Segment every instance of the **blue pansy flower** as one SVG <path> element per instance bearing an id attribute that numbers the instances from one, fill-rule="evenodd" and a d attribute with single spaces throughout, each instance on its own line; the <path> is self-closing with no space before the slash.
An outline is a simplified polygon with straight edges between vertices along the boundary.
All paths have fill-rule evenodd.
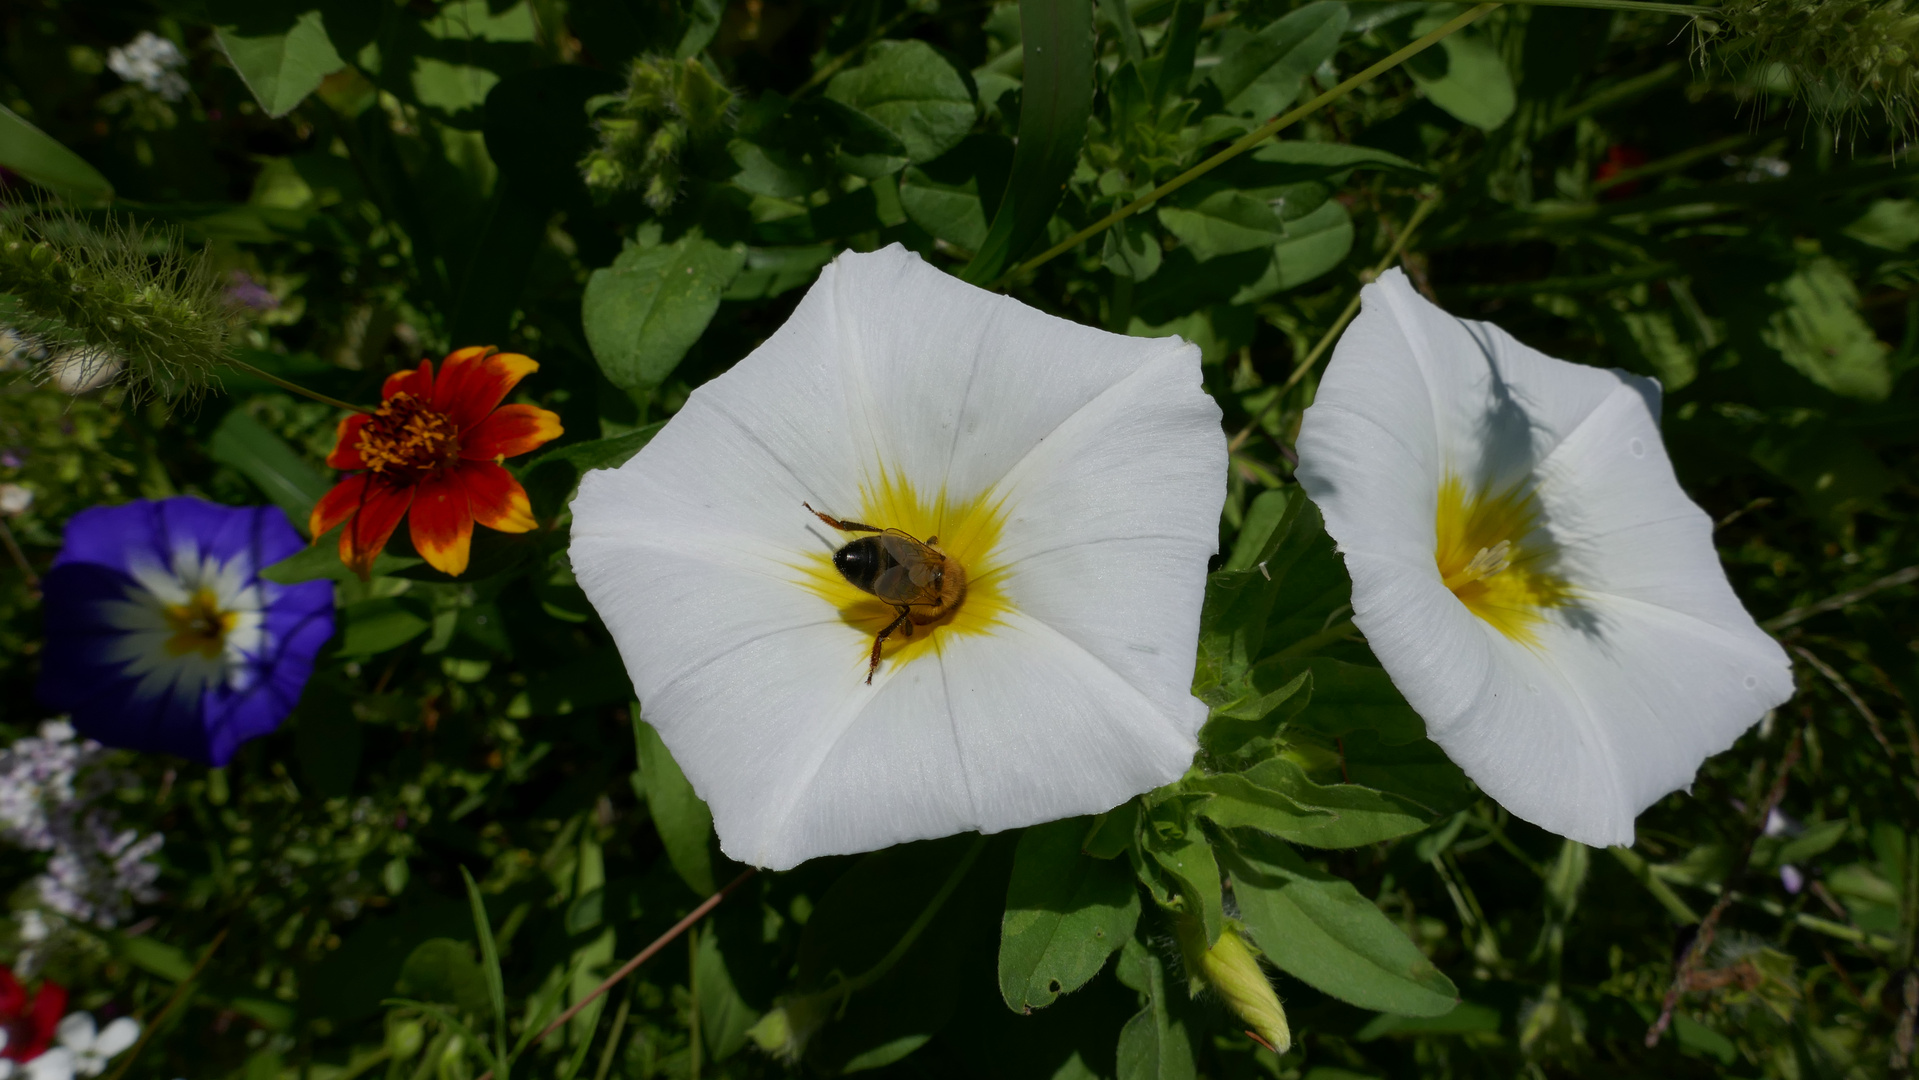
<path id="1" fill-rule="evenodd" d="M 259 578 L 258 571 L 300 550 L 305 545 L 279 509 L 268 507 L 223 507 L 190 496 L 87 509 L 69 521 L 63 549 L 43 582 L 46 637 L 38 695 L 47 706 L 69 712 L 78 731 L 109 746 L 170 753 L 222 766 L 242 742 L 274 730 L 297 703 L 317 654 L 334 632 L 332 585 L 324 581 L 284 586 Z"/>

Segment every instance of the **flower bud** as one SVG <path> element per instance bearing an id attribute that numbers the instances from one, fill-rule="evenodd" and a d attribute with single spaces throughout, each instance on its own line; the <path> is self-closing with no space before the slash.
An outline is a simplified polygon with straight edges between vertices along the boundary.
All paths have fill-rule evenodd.
<path id="1" fill-rule="evenodd" d="M 803 1054 L 807 1041 L 829 1020 L 845 995 L 837 989 L 786 999 L 767 1012 L 746 1034 L 763 1052 L 789 1063 L 796 1063 Z"/>
<path id="2" fill-rule="evenodd" d="M 1258 959 L 1236 926 L 1229 922 L 1211 947 L 1207 945 L 1204 925 L 1199 919 L 1180 915 L 1176 919 L 1176 932 L 1188 974 L 1190 992 L 1196 996 L 1205 989 L 1216 993 L 1250 1028 L 1248 1033 L 1281 1055 L 1287 1052 L 1291 1044 L 1290 1028 L 1281 1004 Z"/>

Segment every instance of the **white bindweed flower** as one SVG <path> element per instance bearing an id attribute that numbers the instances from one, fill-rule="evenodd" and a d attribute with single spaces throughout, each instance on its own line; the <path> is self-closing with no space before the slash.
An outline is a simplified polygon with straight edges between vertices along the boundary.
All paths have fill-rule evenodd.
<path id="1" fill-rule="evenodd" d="M 1679 488 L 1658 432 L 1659 389 L 1651 380 L 1548 358 L 1488 324 L 1459 320 L 1426 302 L 1396 269 L 1363 291 L 1364 311 L 1341 340 L 1298 439 L 1300 481 L 1321 509 L 1353 579 L 1354 620 L 1401 692 L 1426 721 L 1429 734 L 1490 796 L 1527 821 L 1586 844 L 1631 844 L 1636 813 L 1691 780 L 1704 758 L 1723 749 L 1793 691 L 1784 650 L 1757 627 L 1731 590 L 1712 544 L 1712 522 Z"/>
<path id="2" fill-rule="evenodd" d="M 91 1013 L 77 1012 L 63 1018 L 55 1031 L 60 1046 L 53 1053 L 63 1050 L 70 1055 L 73 1075 L 80 1077 L 97 1076 L 104 1072 L 110 1061 L 133 1046 L 138 1040 L 141 1028 L 139 1022 L 127 1017 L 120 1017 L 100 1029 Z"/>
<path id="3" fill-rule="evenodd" d="M 646 713 L 714 816 L 723 849 L 735 859 L 770 868 L 968 830 L 990 832 L 1108 808 L 1184 773 L 1207 709 L 1189 693 L 1208 558 L 1215 550 L 1227 461 L 1218 408 L 1201 387 L 1198 349 L 1177 340 L 1120 337 L 1061 320 L 951 278 L 900 248 L 842 256 L 826 269 L 782 329 L 730 371 L 694 392 L 672 422 L 622 469 L 588 473 L 574 504 L 572 559 L 576 575 L 617 641 Z M 904 532 L 860 545 L 875 561 L 847 569 L 882 589 L 953 587 L 914 559 L 918 543 L 933 544 L 965 578 L 956 608 L 925 624 L 910 619 L 890 636 L 869 685 L 873 640 L 902 610 L 857 587 L 836 566 L 835 551 L 872 534 L 836 531 L 801 504 L 838 519 Z M 906 612 L 924 620 L 940 609 L 925 603 Z"/>

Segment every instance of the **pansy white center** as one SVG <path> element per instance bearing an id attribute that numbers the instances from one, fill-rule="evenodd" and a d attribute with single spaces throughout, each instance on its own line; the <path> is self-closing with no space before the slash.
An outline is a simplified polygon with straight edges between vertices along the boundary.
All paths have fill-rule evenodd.
<path id="1" fill-rule="evenodd" d="M 138 677 L 141 696 L 197 696 L 211 689 L 245 690 L 250 674 L 247 659 L 262 652 L 267 644 L 263 615 L 267 599 L 246 551 L 235 552 L 223 560 L 186 541 L 175 546 L 166 565 L 149 559 L 134 560 L 127 569 L 131 582 L 122 599 L 102 604 L 104 618 L 121 633 L 107 658 L 123 663 L 127 673 Z"/>

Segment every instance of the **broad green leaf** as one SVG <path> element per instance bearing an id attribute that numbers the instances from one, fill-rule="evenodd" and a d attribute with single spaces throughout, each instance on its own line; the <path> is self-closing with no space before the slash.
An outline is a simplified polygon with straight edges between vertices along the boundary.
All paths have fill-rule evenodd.
<path id="1" fill-rule="evenodd" d="M 1864 244 L 1890 251 L 1903 252 L 1919 240 L 1919 201 L 1908 199 L 1893 199 L 1882 198 L 1873 201 L 1864 213 L 1847 225 L 1842 231 L 1845 236 Z"/>
<path id="2" fill-rule="evenodd" d="M 1248 155 L 1254 163 L 1273 166 L 1290 166 L 1289 170 L 1267 175 L 1288 181 L 1331 179 L 1356 168 L 1379 168 L 1424 174 L 1424 169 L 1403 157 L 1378 148 L 1351 144 L 1288 139 L 1270 141 Z"/>
<path id="3" fill-rule="evenodd" d="M 409 601 L 391 597 L 372 599 L 349 605 L 340 612 L 345 631 L 339 653 L 343 656 L 368 656 L 396 648 L 425 632 L 431 624 L 423 610 Z"/>
<path id="4" fill-rule="evenodd" d="M 1273 246 L 1285 234 L 1286 226 L 1269 202 L 1235 190 L 1225 189 L 1214 192 L 1190 208 L 1164 204 L 1156 211 L 1161 224 L 1188 246 L 1200 260 Z"/>
<path id="5" fill-rule="evenodd" d="M 665 380 L 702 334 L 718 308 L 722 293 L 747 262 L 744 247 L 725 248 L 703 237 L 687 235 L 671 243 L 649 246 L 629 245 L 610 267 L 594 271 L 585 287 L 582 316 L 589 344 L 605 375 L 617 385 L 629 390 L 655 386 Z"/>
<path id="6" fill-rule="evenodd" d="M 1326 813 L 1317 828 L 1305 829 L 1287 839 L 1316 848 L 1348 848 L 1397 838 L 1425 829 L 1438 815 L 1430 809 L 1403 797 L 1357 784 L 1316 784 L 1297 763 L 1284 757 L 1270 758 L 1237 775 L 1244 780 L 1263 789 L 1281 793 L 1300 806 Z"/>
<path id="7" fill-rule="evenodd" d="M 700 929 L 696 964 L 702 1034 L 707 1052 L 714 1061 L 724 1060 L 738 1051 L 747 1042 L 747 1032 L 758 1020 L 761 1014 L 742 998 L 735 984 L 720 947 L 720 932 L 710 920 Z"/>
<path id="8" fill-rule="evenodd" d="M 551 464 L 566 463 L 581 473 L 597 469 L 617 469 L 644 448 L 665 424 L 663 420 L 621 435 L 573 443 L 547 451 L 529 462 L 526 468 L 529 473 L 537 468 Z"/>
<path id="9" fill-rule="evenodd" d="M 114 191 L 112 185 L 92 165 L 5 106 L 0 106 L 0 165 L 80 206 L 104 206 L 112 202 Z"/>
<path id="10" fill-rule="evenodd" d="M 1228 111 L 1262 120 L 1276 116 L 1295 100 L 1306 76 L 1334 53 L 1349 20 L 1346 4 L 1324 0 L 1298 9 L 1252 33 L 1233 26 L 1222 32 L 1219 47 L 1221 59 L 1208 76 L 1220 93 Z"/>
<path id="11" fill-rule="evenodd" d="M 231 25 L 215 31 L 223 51 L 268 116 L 278 118 L 292 111 L 330 75 L 346 66 L 327 33 L 320 9 L 304 12 L 283 32 L 248 37 Z"/>
<path id="12" fill-rule="evenodd" d="M 1873 401 L 1884 400 L 1891 391 L 1892 377 L 1888 362 L 1889 346 L 1879 339 L 1860 313 L 1858 292 L 1848 271 L 1833 259 L 1822 257 L 1806 261 L 1799 270 L 1772 290 L 1784 307 L 1775 312 L 1762 336 L 1795 369 L 1825 389 L 1844 396 Z"/>
<path id="13" fill-rule="evenodd" d="M 1426 735 L 1424 722 L 1405 700 L 1382 668 L 1317 657 L 1297 660 L 1283 659 L 1264 662 L 1260 666 L 1261 679 L 1277 685 L 1309 669 L 1313 675 L 1313 697 L 1311 707 L 1296 718 L 1295 725 L 1329 737 L 1340 737 L 1362 729 L 1376 732 L 1390 745 L 1418 741 Z"/>
<path id="14" fill-rule="evenodd" d="M 1199 736 L 1206 766 L 1216 772 L 1236 771 L 1270 755 L 1278 750 L 1280 729 L 1290 718 L 1308 705 L 1311 699 L 1311 671 L 1302 671 L 1291 680 L 1265 692 L 1254 682 L 1242 696 L 1213 709 Z"/>
<path id="15" fill-rule="evenodd" d="M 936 238 L 969 252 L 978 250 L 987 238 L 988 224 L 975 180 L 969 179 L 962 185 L 938 183 L 918 168 L 909 168 L 903 175 L 899 188 L 900 200 L 908 217 L 917 225 Z"/>
<path id="16" fill-rule="evenodd" d="M 1123 984 L 1140 992 L 1145 999 L 1141 1011 L 1129 1020 L 1121 1032 L 1117 1052 L 1117 1080 L 1193 1080 L 1196 1074 L 1191 1037 L 1176 1010 L 1180 1004 L 1161 959 L 1135 939 L 1128 939 L 1121 953 L 1116 973 Z"/>
<path id="17" fill-rule="evenodd" d="M 703 897 L 717 891 L 711 844 L 713 833 L 710 809 L 701 801 L 653 727 L 642 721 L 640 705 L 635 703 L 631 711 L 639 769 L 635 785 L 642 788 L 652 820 L 675 870 L 691 889 Z"/>
<path id="18" fill-rule="evenodd" d="M 1195 822 L 1180 835 L 1164 835 L 1150 831 L 1147 852 L 1159 869 L 1169 880 L 1186 914 L 1200 919 L 1205 927 L 1209 945 L 1217 940 L 1224 923 L 1221 876 L 1210 840 Z M 1165 811 L 1170 804 L 1163 804 L 1155 809 L 1155 814 Z"/>
<path id="19" fill-rule="evenodd" d="M 725 300 L 744 300 L 769 299 L 798 287 L 811 284 L 817 277 L 820 270 L 836 253 L 832 244 L 806 247 L 784 248 L 749 248 L 744 267 L 721 297 Z"/>
<path id="20" fill-rule="evenodd" d="M 998 970 L 1001 994 L 1010 1010 L 1023 1013 L 1052 1004 L 1060 995 L 1074 991 L 1097 973 L 1114 950 L 1130 939 L 1140 911 L 1138 892 L 1128 866 L 1115 860 L 1101 860 L 1082 853 L 1081 845 L 1089 824 L 1085 818 L 1071 818 L 1029 828 L 1020 839 L 1007 892 L 1002 923 Z"/>
<path id="21" fill-rule="evenodd" d="M 1328 994 L 1364 1008 L 1412 1016 L 1441 1016 L 1457 1005 L 1457 989 L 1383 912 L 1345 880 L 1311 868 L 1283 844 L 1239 833 L 1234 836 L 1234 856 L 1227 862 L 1242 918 L 1267 957 L 1281 969 Z"/>
<path id="22" fill-rule="evenodd" d="M 1327 811 L 1305 806 L 1288 794 L 1239 773 L 1224 773 L 1188 781 L 1184 786 L 1185 790 L 1212 796 L 1197 806 L 1199 814 L 1223 828 L 1249 828 L 1287 839 L 1303 841 L 1332 824 L 1335 818 Z"/>
<path id="23" fill-rule="evenodd" d="M 1120 220 L 1107 230 L 1102 249 L 1102 264 L 1114 274 L 1140 281 L 1150 278 L 1158 271 L 1163 260 L 1163 252 L 1157 235 L 1150 225 L 1136 216 Z"/>
<path id="24" fill-rule="evenodd" d="M 446 938 L 434 938 L 423 942 L 413 949 L 405 961 L 394 989 L 401 996 L 452 1005 L 481 1018 L 490 1018 L 491 1008 L 486 976 L 467 943 Z"/>
<path id="25" fill-rule="evenodd" d="M 1430 101 L 1461 121 L 1488 131 L 1499 127 L 1514 113 L 1516 95 L 1513 78 L 1494 42 L 1470 29 L 1454 33 L 1440 42 L 1438 49 L 1430 49 L 1407 63 L 1406 69 Z M 1450 15 L 1430 15 L 1416 23 L 1412 31 L 1415 36 L 1423 35 L 1445 24 Z"/>
<path id="26" fill-rule="evenodd" d="M 1252 303 L 1309 282 L 1339 265 L 1351 249 L 1354 235 L 1350 214 L 1342 203 L 1329 199 L 1309 214 L 1286 222 L 1284 233 L 1274 244 L 1272 260 L 1265 274 L 1255 282 L 1241 289 L 1231 300 L 1236 304 Z"/>
<path id="27" fill-rule="evenodd" d="M 229 411 L 208 441 L 208 456 L 241 472 L 286 513 L 291 522 L 304 534 L 313 505 L 331 486 L 328 478 L 291 448 L 287 443 L 243 409 L 236 408 Z"/>
<path id="28" fill-rule="evenodd" d="M 826 97 L 864 112 L 897 136 L 909 161 L 922 162 L 937 158 L 960 141 L 971 128 L 978 113 L 970 92 L 959 72 L 929 44 L 916 40 L 875 42 L 862 66 L 839 72 L 828 85 Z"/>
<path id="29" fill-rule="evenodd" d="M 1024 255 L 1044 234 L 1079 159 L 1090 116 L 1094 90 L 1093 5 L 1076 0 L 1026 0 L 1019 5 L 1024 67 L 1019 120 L 1019 136 L 1009 179 L 985 242 L 959 275 L 973 284 L 988 284 Z"/>
<path id="30" fill-rule="evenodd" d="M 1266 545 L 1282 522 L 1288 507 L 1295 494 L 1284 488 L 1260 493 L 1247 509 L 1236 540 L 1223 570 L 1242 571 L 1253 569 L 1266 554 Z"/>

